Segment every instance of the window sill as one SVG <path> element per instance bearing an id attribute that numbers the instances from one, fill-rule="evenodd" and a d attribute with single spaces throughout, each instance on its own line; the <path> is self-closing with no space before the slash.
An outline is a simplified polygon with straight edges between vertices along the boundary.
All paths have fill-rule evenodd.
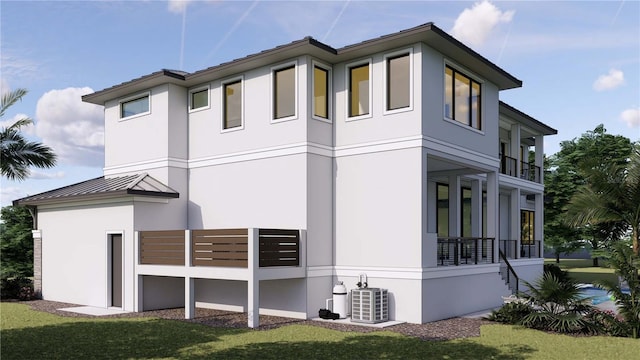
<path id="1" fill-rule="evenodd" d="M 445 121 L 461 127 L 465 129 L 481 135 L 485 135 L 485 132 L 481 130 L 479 130 L 470 126 L 459 122 L 455 120 L 444 117 L 443 120 Z"/>

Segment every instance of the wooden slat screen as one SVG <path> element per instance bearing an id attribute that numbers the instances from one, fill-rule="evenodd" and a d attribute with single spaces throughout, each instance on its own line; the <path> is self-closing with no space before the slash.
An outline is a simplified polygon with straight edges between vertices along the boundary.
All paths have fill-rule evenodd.
<path id="1" fill-rule="evenodd" d="M 299 252 L 300 244 L 300 236 L 298 230 L 268 229 L 259 229 L 259 267 L 287 266 L 299 266 L 300 260 Z"/>
<path id="2" fill-rule="evenodd" d="M 221 229 L 219 230 L 194 230 L 191 232 L 192 250 L 192 266 L 198 266 L 242 267 L 248 267 L 248 229 Z"/>
<path id="3" fill-rule="evenodd" d="M 143 231 L 139 232 L 140 264 L 161 265 L 185 265 L 185 234 L 184 230 L 176 230 L 174 231 Z"/>

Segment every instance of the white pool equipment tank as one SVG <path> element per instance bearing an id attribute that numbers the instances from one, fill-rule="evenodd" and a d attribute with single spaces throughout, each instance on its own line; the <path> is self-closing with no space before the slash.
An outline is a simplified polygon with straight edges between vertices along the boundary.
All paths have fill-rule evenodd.
<path id="1" fill-rule="evenodd" d="M 337 283 L 333 289 L 333 312 L 339 314 L 339 318 L 343 319 L 347 317 L 347 309 L 348 304 L 347 297 L 347 290 L 342 281 Z"/>

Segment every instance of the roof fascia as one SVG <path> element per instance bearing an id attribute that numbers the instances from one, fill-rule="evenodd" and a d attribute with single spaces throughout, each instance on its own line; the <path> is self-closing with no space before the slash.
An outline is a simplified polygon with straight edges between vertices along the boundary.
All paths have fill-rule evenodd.
<path id="1" fill-rule="evenodd" d="M 519 110 L 502 101 L 499 101 L 499 113 L 504 116 L 508 118 L 518 122 L 544 135 L 555 135 L 559 132 L 557 130 L 549 126 Z"/>
<path id="2" fill-rule="evenodd" d="M 431 23 L 427 23 L 416 27 L 380 37 L 338 49 L 338 61 L 346 61 L 365 56 L 374 52 L 386 51 L 394 47 L 399 47 L 421 42 L 438 51 L 447 57 L 468 68 L 494 83 L 502 90 L 521 87 L 523 82 L 510 74 Z"/>
<path id="3" fill-rule="evenodd" d="M 99 105 L 103 105 L 108 101 L 116 98 L 123 97 L 136 92 L 151 88 L 158 85 L 169 83 L 184 86 L 185 75 L 169 70 L 163 69 L 163 70 L 146 75 L 93 93 L 82 96 L 82 101 Z"/>

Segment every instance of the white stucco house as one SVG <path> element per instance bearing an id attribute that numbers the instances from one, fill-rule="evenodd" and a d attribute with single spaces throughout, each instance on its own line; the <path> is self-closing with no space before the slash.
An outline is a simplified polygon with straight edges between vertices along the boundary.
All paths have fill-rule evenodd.
<path id="1" fill-rule="evenodd" d="M 105 106 L 105 176 L 15 201 L 36 210 L 35 248 L 36 284 L 44 299 L 100 307 L 116 307 L 130 312 L 182 306 L 190 318 L 199 307 L 248 312 L 249 326 L 258 325 L 258 313 L 300 318 L 316 317 L 338 280 L 353 290 L 361 274 L 367 274 L 369 287 L 387 288 L 389 319 L 414 323 L 428 322 L 498 306 L 520 279 L 532 280 L 542 272 L 543 218 L 543 137 L 557 131 L 499 100 L 500 91 L 522 87 L 522 82 L 431 23 L 337 49 L 309 37 L 193 73 L 163 70 L 83 96 L 83 101 Z"/>

